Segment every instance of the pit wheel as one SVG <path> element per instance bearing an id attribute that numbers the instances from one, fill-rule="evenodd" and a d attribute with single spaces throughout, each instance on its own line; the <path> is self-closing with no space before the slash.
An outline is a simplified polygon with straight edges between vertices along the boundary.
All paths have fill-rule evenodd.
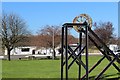
<path id="1" fill-rule="evenodd" d="M 85 14 L 80 14 L 80 15 L 75 17 L 73 21 L 73 23 L 84 23 L 86 21 L 89 27 L 91 28 L 92 26 L 92 19 L 89 15 Z M 78 32 L 80 32 L 83 27 L 84 26 L 73 26 L 74 29 Z"/>

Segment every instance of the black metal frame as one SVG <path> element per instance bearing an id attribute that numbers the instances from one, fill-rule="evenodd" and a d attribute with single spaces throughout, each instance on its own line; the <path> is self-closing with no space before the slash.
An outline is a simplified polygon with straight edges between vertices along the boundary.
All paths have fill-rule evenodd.
<path id="1" fill-rule="evenodd" d="M 109 59 L 107 60 L 111 62 L 108 64 L 107 65 L 98 75 L 99 76 L 96 76 L 95 80 L 99 79 L 104 72 L 112 65 L 119 71 L 117 72 L 120 72 L 120 68 L 114 63 L 116 59 L 119 63 L 120 61 L 119 57 L 112 52 L 104 43 L 91 29 L 87 24 L 87 22 L 82 23 L 84 24 L 78 23 L 65 23 L 62 28 L 62 36 L 61 49 L 62 49 L 61 53 L 62 51 L 61 56 L 61 80 L 65 79 L 64 78 L 66 79 L 64 80 L 68 80 L 69 79 L 68 72 L 70 68 L 73 64 L 75 62 L 77 63 L 79 67 L 78 74 L 78 80 L 80 80 L 81 78 L 81 80 L 85 79 L 86 76 L 86 80 L 90 79 L 89 78 L 89 73 L 94 70 L 94 67 L 95 69 L 97 65 L 98 66 L 105 58 Z M 92 68 L 91 66 L 90 70 L 88 66 L 89 65 L 88 60 L 88 39 L 90 39 L 93 43 L 99 50 L 103 55 L 103 57 L 94 64 Z M 80 33 L 79 34 L 79 41 L 77 46 L 75 50 L 71 50 L 73 49 L 68 45 L 68 30 L 69 28 L 73 28 L 73 26 L 84 27 L 84 29 L 81 29 Z M 103 47 L 101 48 L 104 50 L 101 50 L 101 49 L 97 43 L 95 42 L 91 36 L 91 35 L 95 37 Z M 85 45 L 82 49 L 82 33 L 84 33 L 86 37 L 85 38 Z M 86 62 L 84 63 L 81 58 L 82 57 L 82 53 L 84 49 L 86 51 L 85 56 Z M 81 77 L 81 66 L 84 66 L 82 67 L 86 70 L 86 74 Z M 73 58 L 73 60 L 69 65 L 68 62 L 71 57 Z M 78 50 L 79 50 L 78 55 L 77 55 L 74 53 Z M 64 73 L 64 65 L 65 67 L 65 77 L 63 75 Z M 64 58 L 64 51 L 65 53 L 65 61 Z M 113 56 L 108 55 L 110 54 Z"/>

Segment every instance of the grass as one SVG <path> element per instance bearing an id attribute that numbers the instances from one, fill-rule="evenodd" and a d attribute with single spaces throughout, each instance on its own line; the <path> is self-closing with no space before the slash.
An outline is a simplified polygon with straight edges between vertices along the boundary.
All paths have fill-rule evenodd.
<path id="1" fill-rule="evenodd" d="M 2 62 L 3 69 L 2 67 L 2 78 L 60 78 L 60 60 L 14 60 L 10 61 L 4 60 Z M 118 74 L 118 71 L 112 66 L 104 73 L 103 77 L 111 78 L 118 77 L 120 74 Z M 95 76 L 104 68 L 107 63 L 108 65 L 108 61 L 105 59 L 94 71 L 90 73 L 90 77 L 94 77 Z M 69 73 L 69 77 L 72 78 L 77 78 L 78 76 L 78 66 L 75 64 L 70 68 Z M 98 60 L 102 57 L 100 56 L 89 56 L 89 68 Z M 82 67 L 82 76 L 85 72 L 85 71 Z M 83 55 L 83 61 L 85 61 L 85 57 Z M 68 62 L 71 62 L 72 58 L 71 60 Z"/>
<path id="2" fill-rule="evenodd" d="M 3 61 L 3 78 L 55 78 L 59 77 L 60 70 L 59 65 L 60 65 L 60 61 L 58 60 L 53 60 L 55 61 L 51 60 L 20 60 L 22 61 L 18 60 L 15 60 L 11 61 Z"/>

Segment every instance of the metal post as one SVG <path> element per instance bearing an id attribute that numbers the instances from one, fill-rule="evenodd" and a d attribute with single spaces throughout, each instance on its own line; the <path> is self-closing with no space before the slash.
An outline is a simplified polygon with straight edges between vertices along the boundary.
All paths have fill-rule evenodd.
<path id="1" fill-rule="evenodd" d="M 81 51 L 82 43 L 82 33 L 80 31 L 79 36 L 79 41 L 78 42 L 80 46 L 79 48 L 79 52 Z M 78 80 L 80 80 L 81 76 L 81 65 L 79 65 L 79 69 L 78 76 Z M 82 58 L 81 54 L 80 52 L 80 56 L 79 58 L 81 61 L 81 56 Z"/>
<path id="2" fill-rule="evenodd" d="M 89 74 L 88 76 L 89 73 L 88 68 L 88 26 L 84 26 L 86 27 L 85 34 L 86 32 L 86 80 L 90 79 L 89 78 Z"/>
<path id="3" fill-rule="evenodd" d="M 66 80 L 68 80 L 68 48 L 67 35 L 68 33 L 67 26 L 65 26 L 65 53 L 66 57 L 65 55 L 66 65 Z"/>
<path id="4" fill-rule="evenodd" d="M 62 35 L 61 48 L 61 80 L 63 80 L 63 65 L 64 67 L 63 63 L 63 59 L 64 47 L 64 27 L 62 27 Z"/>

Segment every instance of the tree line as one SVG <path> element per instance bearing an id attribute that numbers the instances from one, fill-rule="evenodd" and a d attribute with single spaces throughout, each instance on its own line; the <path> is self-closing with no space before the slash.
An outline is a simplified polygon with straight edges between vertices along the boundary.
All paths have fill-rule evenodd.
<path id="1" fill-rule="evenodd" d="M 5 49 L 6 47 L 8 54 L 7 52 L 9 62 L 10 60 L 10 53 L 13 48 L 20 46 L 24 46 L 29 44 L 29 43 L 36 45 L 39 49 L 39 47 L 52 48 L 54 52 L 54 48 L 58 46 L 59 44 L 60 46 L 61 40 L 61 26 L 53 26 L 47 25 L 42 28 L 41 27 L 39 31 L 38 29 L 37 35 L 33 35 L 28 29 L 26 23 L 22 18 L 15 14 L 3 14 L 1 18 L 0 37 L 1 35 L 2 44 L 1 44 L 3 49 Z M 115 44 L 120 43 L 120 38 L 118 38 L 113 34 L 114 30 L 113 24 L 110 22 L 102 22 L 98 23 L 94 23 L 94 25 L 93 25 L 95 29 L 94 30 L 94 31 L 98 36 L 99 37 L 107 44 L 113 44 L 113 43 Z M 70 33 L 68 37 L 69 42 L 67 43 L 77 43 L 78 39 L 73 36 Z M 93 43 L 89 42 L 89 45 L 92 46 L 92 44 Z"/>

